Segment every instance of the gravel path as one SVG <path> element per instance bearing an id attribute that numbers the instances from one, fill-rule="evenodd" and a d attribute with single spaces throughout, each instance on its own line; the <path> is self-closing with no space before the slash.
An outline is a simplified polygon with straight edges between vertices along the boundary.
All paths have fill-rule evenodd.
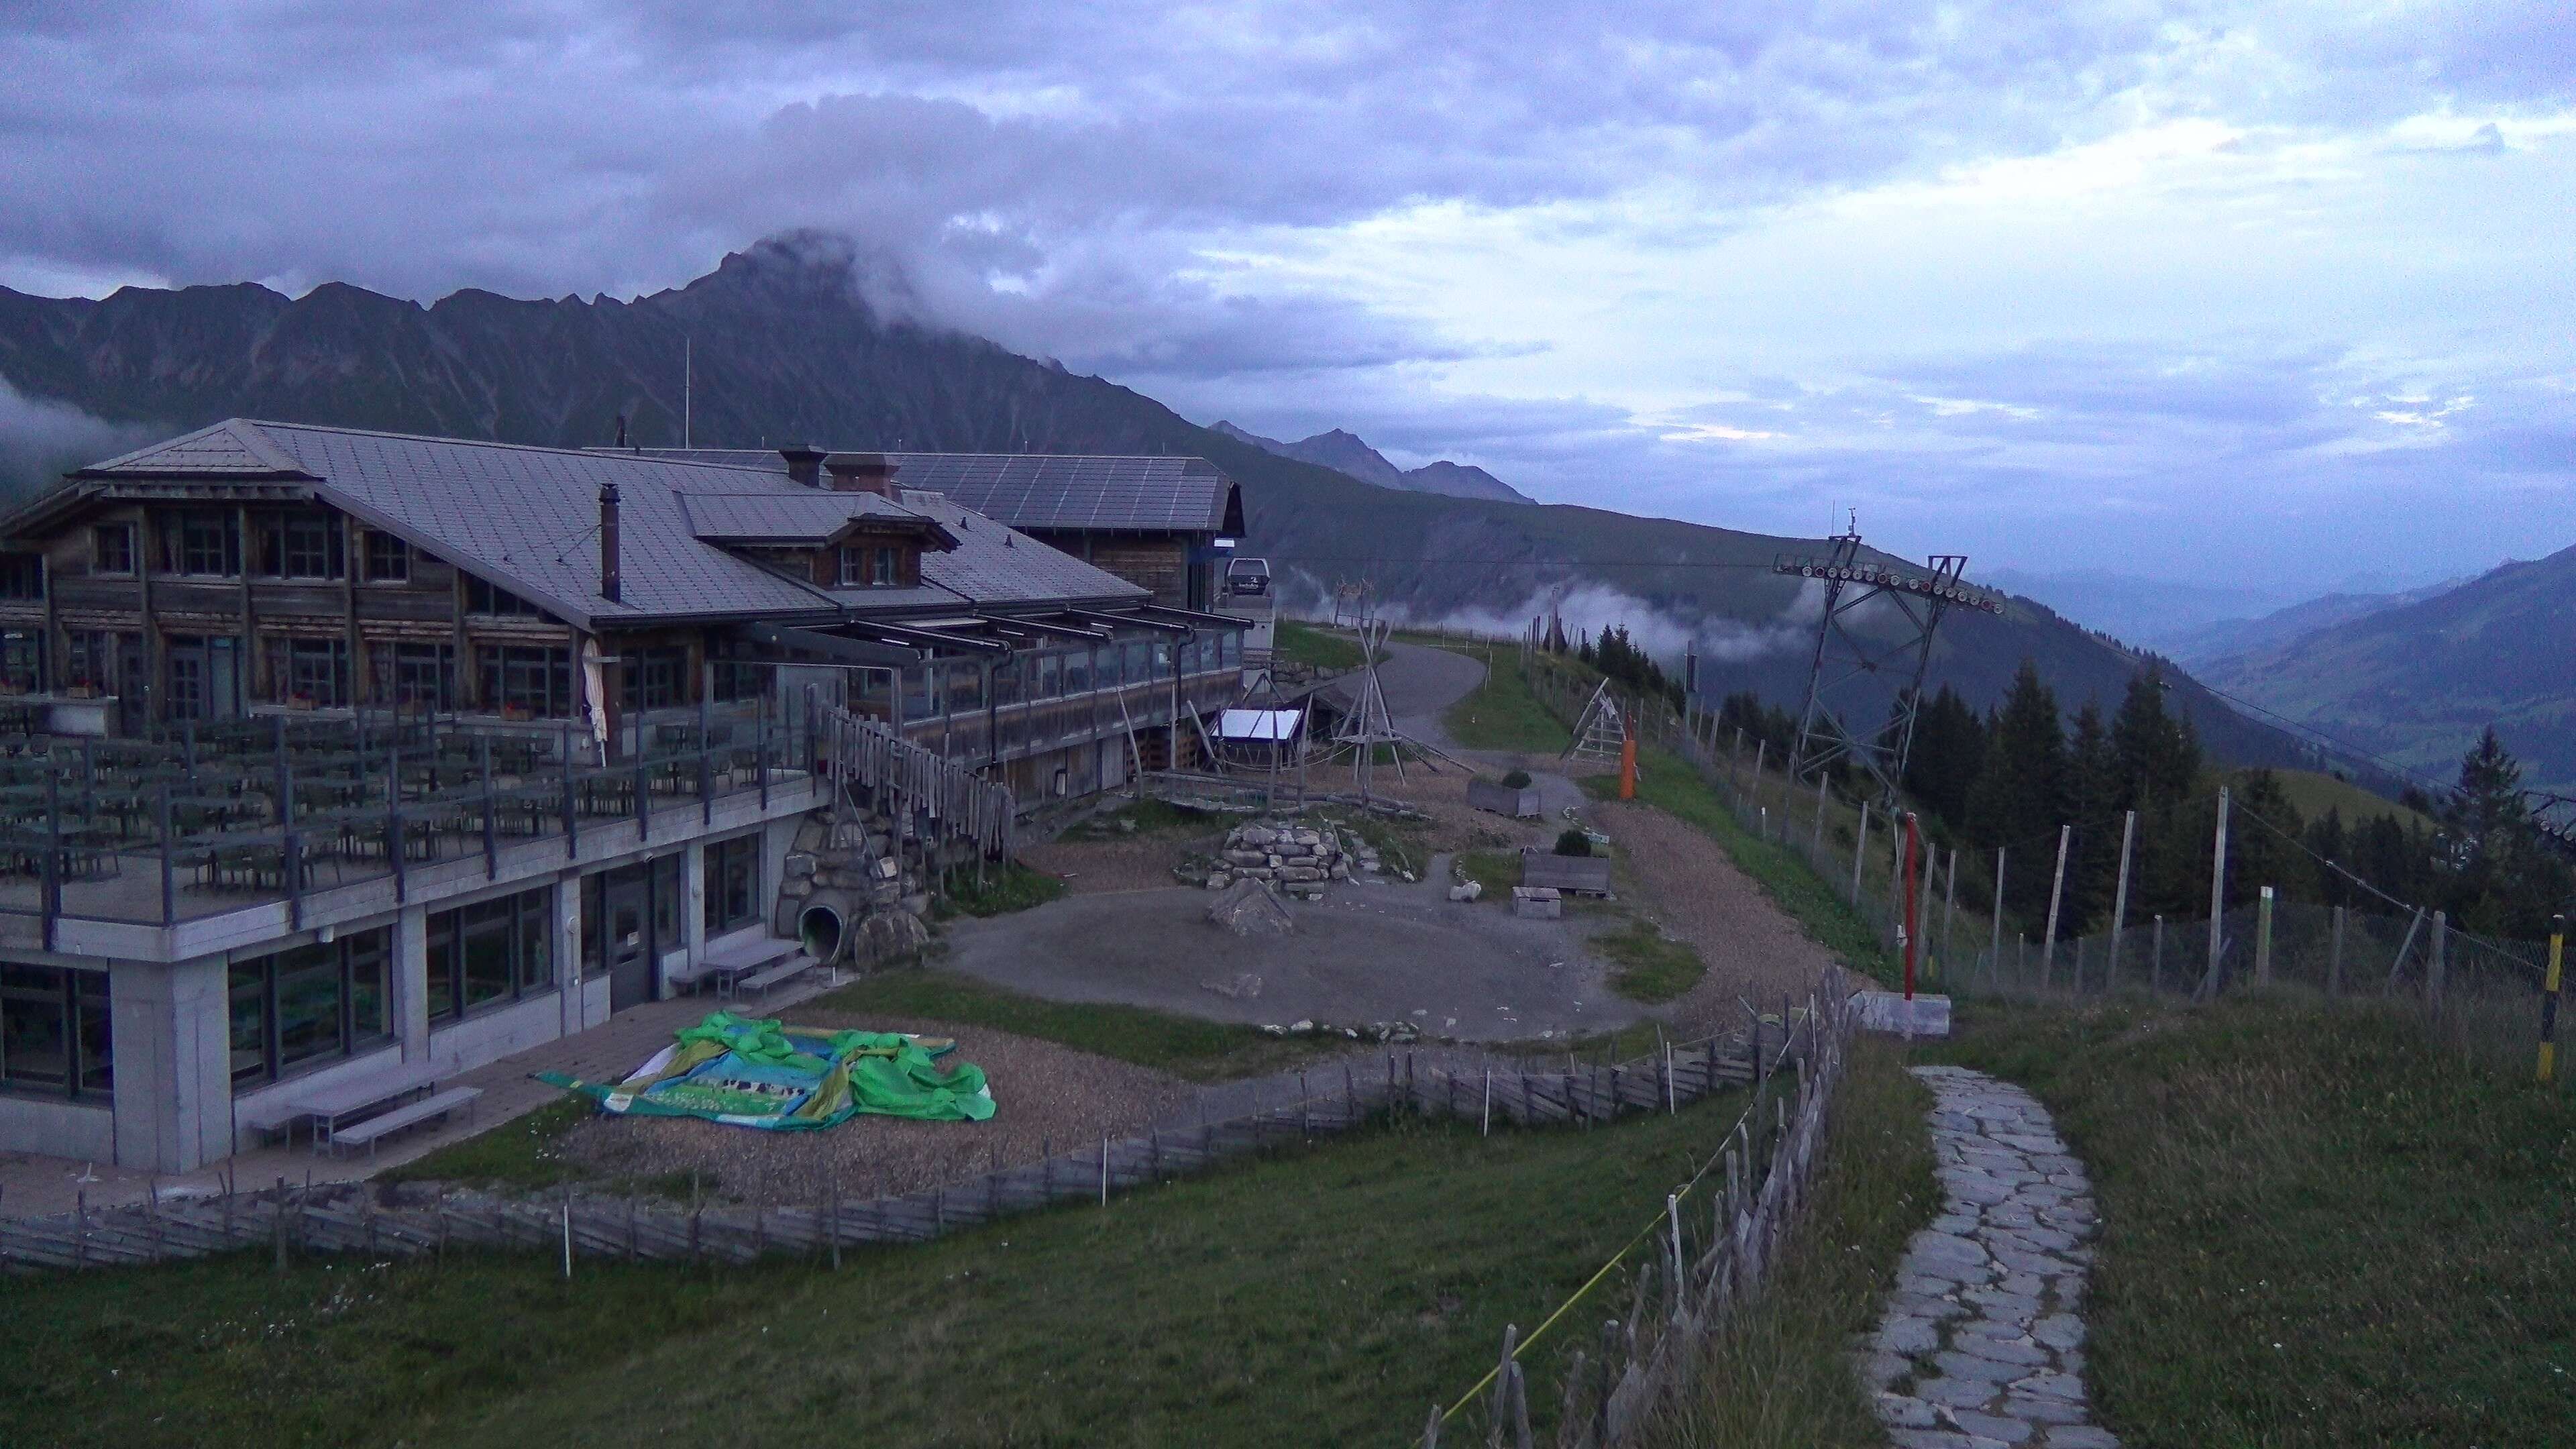
<path id="1" fill-rule="evenodd" d="M 1744 874 L 1718 842 L 1696 827 L 1648 806 L 1604 801 L 1587 813 L 1621 848 L 1641 894 L 1644 911 L 1671 935 L 1691 942 L 1709 969 L 1705 978 L 1674 1005 L 1673 1017 L 1685 1036 L 1742 1024 L 1741 998 L 1775 1011 L 1784 992 L 1802 1003 L 1834 956 L 1771 899 L 1760 884 Z"/>
<path id="2" fill-rule="evenodd" d="M 825 1132 L 766 1132 L 686 1118 L 592 1117 L 565 1134 L 560 1150 L 574 1161 L 604 1172 L 639 1177 L 703 1172 L 709 1189 L 745 1201 L 809 1204 L 835 1173 L 845 1195 L 925 1189 L 987 1168 L 1038 1159 L 1048 1144 L 1059 1153 L 1103 1135 L 1128 1136 L 1192 1101 L 1193 1086 L 1153 1070 L 1082 1052 L 1059 1044 L 928 1019 L 874 1014 L 862 1017 L 807 1010 L 794 1013 L 795 1024 L 951 1036 L 959 1042 L 956 1056 L 986 1070 L 999 1108 L 988 1122 L 927 1122 L 863 1114 Z"/>
<path id="3" fill-rule="evenodd" d="M 2050 1116 L 2025 1090 L 1960 1067 L 1926 1066 L 1912 1069 L 1937 1095 L 1930 1123 L 1946 1197 L 1945 1212 L 1912 1239 L 1883 1322 L 1863 1356 L 1864 1377 L 1877 1392 L 1878 1411 L 1898 1449 L 1976 1449 L 2024 1445 L 2063 1449 L 2117 1449 L 2114 1435 L 2089 1423 L 2080 1308 L 2098 1222 L 2085 1171 L 2055 1132 Z"/>

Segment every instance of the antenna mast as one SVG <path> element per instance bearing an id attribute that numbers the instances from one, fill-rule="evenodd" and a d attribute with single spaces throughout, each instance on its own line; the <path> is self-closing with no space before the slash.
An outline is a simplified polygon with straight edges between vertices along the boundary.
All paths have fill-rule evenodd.
<path id="1" fill-rule="evenodd" d="M 684 393 L 683 416 L 683 449 L 691 447 L 691 421 L 693 398 L 693 339 L 684 336 Z"/>

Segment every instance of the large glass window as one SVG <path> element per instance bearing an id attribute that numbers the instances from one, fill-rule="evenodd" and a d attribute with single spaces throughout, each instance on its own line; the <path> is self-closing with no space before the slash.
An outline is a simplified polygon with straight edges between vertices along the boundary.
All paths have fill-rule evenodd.
<path id="1" fill-rule="evenodd" d="M 660 646 L 629 651 L 623 673 L 623 706 L 630 712 L 674 707 L 685 703 L 686 649 L 676 646 Z"/>
<path id="2" fill-rule="evenodd" d="M 682 928 L 684 897 L 684 861 L 677 853 L 651 861 L 651 883 L 655 937 L 658 951 L 676 950 L 685 940 Z"/>
<path id="3" fill-rule="evenodd" d="M 0 553 L 0 598 L 16 600 L 34 600 L 43 598 L 44 562 L 41 555 L 30 553 Z"/>
<path id="4" fill-rule="evenodd" d="M 1087 646 L 1066 652 L 1062 660 L 1063 692 L 1067 694 L 1086 692 L 1092 686 L 1091 651 Z"/>
<path id="5" fill-rule="evenodd" d="M 0 966 L 0 1086 L 50 1095 L 101 1098 L 112 1093 L 112 1047 L 108 979 L 104 973 L 10 964 Z"/>
<path id="6" fill-rule="evenodd" d="M 365 579 L 371 582 L 403 582 L 409 579 L 410 550 L 405 540 L 396 535 L 372 529 L 366 534 Z"/>
<path id="7" fill-rule="evenodd" d="M 1240 667 L 1243 635 L 1241 630 L 1229 629 L 1219 636 L 1220 662 L 1222 667 L 1233 668 Z"/>
<path id="8" fill-rule="evenodd" d="M 520 597 L 479 578 L 469 577 L 466 582 L 467 609 L 469 613 L 505 616 L 546 617 L 542 610 Z"/>
<path id="9" fill-rule="evenodd" d="M 445 1021 L 549 990 L 555 982 L 551 949 L 552 887 L 540 888 L 428 916 L 428 1015 L 432 1022 Z"/>
<path id="10" fill-rule="evenodd" d="M 120 523 L 96 526 L 92 535 L 94 572 L 104 574 L 130 574 L 134 572 L 133 525 Z"/>
<path id="11" fill-rule="evenodd" d="M 401 643 L 389 647 L 379 646 L 370 653 L 378 698 L 401 706 L 441 712 L 455 707 L 455 649 L 450 644 Z"/>
<path id="12" fill-rule="evenodd" d="M 1130 685 L 1150 682 L 1157 678 L 1155 651 L 1161 646 L 1151 641 L 1135 641 L 1124 645 L 1124 682 Z"/>
<path id="13" fill-rule="evenodd" d="M 754 835 L 709 843 L 705 848 L 705 882 L 704 923 L 707 934 L 712 936 L 757 922 L 761 913 L 759 886 L 760 836 Z"/>
<path id="14" fill-rule="evenodd" d="M 479 650 L 482 664 L 484 700 L 487 707 L 548 718 L 569 716 L 573 707 L 570 650 L 535 646 L 484 646 Z"/>
<path id="15" fill-rule="evenodd" d="M 980 663 L 966 662 L 947 666 L 947 708 L 950 715 L 974 713 L 984 707 L 983 667 Z"/>
<path id="16" fill-rule="evenodd" d="M 994 660 L 992 667 L 992 701 L 998 705 L 1011 705 L 1022 701 L 1021 657 L 1015 653 Z"/>
<path id="17" fill-rule="evenodd" d="M 237 1091 L 349 1056 L 390 1039 L 393 1027 L 390 994 L 391 928 L 379 928 L 230 963 L 228 970 L 232 1078 Z"/>
<path id="18" fill-rule="evenodd" d="M 234 576 L 240 572 L 239 542 L 235 517 L 228 513 L 191 513 L 181 517 L 169 547 L 176 573 L 206 576 Z"/>
<path id="19" fill-rule="evenodd" d="M 1037 700 L 1057 698 L 1061 692 L 1062 657 L 1056 653 L 1049 652 L 1028 657 L 1031 672 L 1030 698 Z"/>
<path id="20" fill-rule="evenodd" d="M 42 676 L 43 634 L 36 630 L 0 630 L 0 691 L 25 694 L 38 688 Z"/>
<path id="21" fill-rule="evenodd" d="M 343 571 L 341 530 L 337 519 L 326 515 L 302 515 L 283 519 L 279 533 L 278 572 L 283 577 L 293 579 L 320 579 L 340 577 Z"/>
<path id="22" fill-rule="evenodd" d="M 1122 646 L 1114 643 L 1095 646 L 1094 685 L 1100 688 L 1115 688 L 1122 684 L 1124 675 L 1123 666 L 1124 653 Z"/>
<path id="23" fill-rule="evenodd" d="M 345 638 L 293 639 L 286 641 L 285 675 L 289 700 L 299 700 L 321 708 L 341 707 L 349 702 L 348 673 L 348 645 Z"/>

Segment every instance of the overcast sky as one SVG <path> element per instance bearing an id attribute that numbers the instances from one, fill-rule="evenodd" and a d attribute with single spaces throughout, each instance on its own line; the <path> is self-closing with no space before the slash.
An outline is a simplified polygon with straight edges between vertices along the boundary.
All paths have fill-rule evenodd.
<path id="1" fill-rule="evenodd" d="M 0 284 L 53 295 L 255 278 L 292 292 L 335 278 L 426 301 L 465 285 L 524 295 L 633 294 L 681 283 L 752 240 L 798 226 L 847 231 L 869 252 L 878 299 L 1141 388 L 1190 416 L 1286 437 L 1346 425 L 1402 461 L 1474 461 L 1537 497 L 1809 535 L 1851 505 L 1874 542 L 2036 572 L 2097 568 L 2212 583 L 2419 582 L 2576 544 L 2576 5 L 2518 4 L 1849 3 L 1141 5 L 390 1 L 208 4 L 0 0 Z"/>

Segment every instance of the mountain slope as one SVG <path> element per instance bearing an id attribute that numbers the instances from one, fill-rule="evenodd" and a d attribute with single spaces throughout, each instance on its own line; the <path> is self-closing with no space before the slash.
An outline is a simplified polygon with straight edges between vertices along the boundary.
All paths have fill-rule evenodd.
<path id="1" fill-rule="evenodd" d="M 2576 547 L 2536 561 L 2511 563 L 2427 599 L 2374 613 L 2209 666 L 2210 682 L 2444 780 L 2454 775 L 2459 758 L 2489 723 L 2525 765 L 2528 784 L 2576 787 L 2576 630 Z"/>
<path id="2" fill-rule="evenodd" d="M 2327 628 L 2437 596 L 2463 582 L 2457 579 L 2417 590 L 2389 593 L 2331 593 L 2252 618 L 2227 618 L 2161 636 L 2157 641 L 2166 652 L 2188 666 L 2197 667 L 2249 653 L 2275 648 Z"/>
<path id="3" fill-rule="evenodd" d="M 1290 443 L 1259 436 L 1221 419 L 1211 430 L 1280 456 L 1328 468 L 1382 487 L 1455 497 L 1526 503 L 1533 501 L 1481 468 L 1442 459 L 1412 470 L 1402 470 L 1355 435 L 1339 428 Z"/>
<path id="4" fill-rule="evenodd" d="M 1012 354 L 984 340 L 878 319 L 849 287 L 847 262 L 825 242 L 808 237 L 761 243 L 686 286 L 634 300 L 521 301 L 464 291 L 426 307 L 335 284 L 293 300 L 255 286 L 121 291 L 104 300 L 34 298 L 0 289 L 0 376 L 30 398 L 67 404 L 115 425 L 167 434 L 233 415 L 572 446 L 611 442 L 621 413 L 637 445 L 679 444 L 684 338 L 695 350 L 692 440 L 708 446 L 772 446 L 788 441 L 931 450 L 1200 454 L 1244 484 L 1252 547 L 1271 557 L 1289 599 L 1319 605 L 1335 581 L 1369 579 L 1387 606 L 1413 620 L 1459 620 L 1512 631 L 1553 602 L 1578 629 L 1623 622 L 1666 657 L 1701 639 L 1713 692 L 1750 688 L 1792 704 L 1803 687 L 1815 607 L 1798 582 L 1770 572 L 1772 556 L 1816 544 L 1592 509 L 1389 490 L 1192 424 L 1135 391 Z M 1982 707 L 1999 698 L 2020 658 L 2034 657 L 2070 709 L 2086 698 L 2110 708 L 2142 658 L 2019 599 L 2001 619 L 1959 614 L 1943 630 L 1932 673 Z M 2243 762 L 2288 762 L 2300 753 L 2283 735 L 2242 719 L 2184 680 L 2175 696 L 2222 755 Z"/>

